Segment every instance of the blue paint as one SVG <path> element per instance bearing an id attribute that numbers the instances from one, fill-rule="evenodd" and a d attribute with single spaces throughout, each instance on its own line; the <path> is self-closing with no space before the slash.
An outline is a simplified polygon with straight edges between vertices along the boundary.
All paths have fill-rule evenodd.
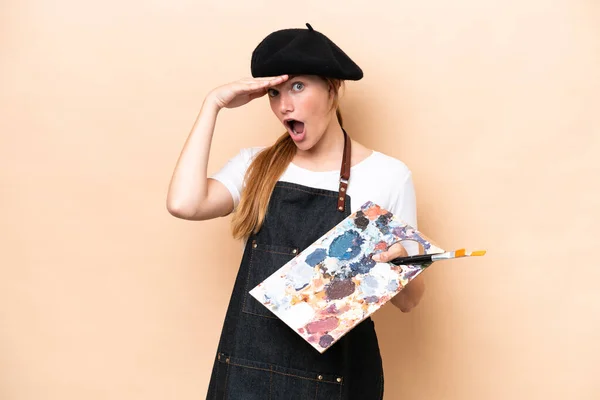
<path id="1" fill-rule="evenodd" d="M 371 276 L 365 276 L 363 280 L 363 285 L 365 285 L 371 288 L 375 288 L 374 289 L 378 288 L 379 284 L 378 280 L 375 277 Z"/>
<path id="2" fill-rule="evenodd" d="M 355 276 L 359 274 L 365 274 L 369 273 L 372 268 L 377 264 L 370 256 L 365 255 L 360 261 L 350 264 L 349 266 L 352 272 L 352 276 Z"/>
<path id="3" fill-rule="evenodd" d="M 314 267 L 324 261 L 327 255 L 326 250 L 322 248 L 317 248 L 313 253 L 309 254 L 306 258 L 306 263 L 312 267 Z"/>
<path id="4" fill-rule="evenodd" d="M 426 253 L 431 248 L 431 244 L 426 240 L 420 236 L 418 234 L 415 229 L 408 226 L 394 226 L 391 231 L 392 234 L 396 236 L 401 238 L 401 240 L 412 240 L 419 243 L 423 246 Z M 407 230 L 412 230 L 412 233 L 408 233 Z"/>
<path id="5" fill-rule="evenodd" d="M 296 263 L 292 265 L 287 275 L 287 283 L 293 286 L 296 291 L 302 290 L 304 288 L 309 284 L 312 278 L 314 272 L 314 268 L 310 266 L 305 263 Z"/>
<path id="6" fill-rule="evenodd" d="M 389 232 L 389 225 L 390 221 L 392 218 L 392 214 L 388 212 L 388 213 L 379 216 L 375 222 L 375 224 L 380 231 L 384 234 L 388 234 Z"/>
<path id="7" fill-rule="evenodd" d="M 363 244 L 364 240 L 357 231 L 349 230 L 334 239 L 330 245 L 328 255 L 342 260 L 348 260 L 358 256 L 361 252 L 361 245 Z"/>
<path id="8" fill-rule="evenodd" d="M 399 286 L 398 282 L 395 280 L 393 280 L 389 282 L 385 290 L 392 291 L 396 292 Z"/>

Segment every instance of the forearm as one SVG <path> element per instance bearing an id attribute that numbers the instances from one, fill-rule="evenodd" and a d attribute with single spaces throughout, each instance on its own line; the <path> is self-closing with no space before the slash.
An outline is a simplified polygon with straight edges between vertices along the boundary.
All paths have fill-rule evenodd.
<path id="1" fill-rule="evenodd" d="M 210 149 L 219 108 L 209 95 L 205 100 L 177 161 L 169 186 L 167 198 L 167 206 L 170 211 L 182 215 L 189 215 L 194 213 L 197 207 L 207 195 L 207 169 Z"/>
<path id="2" fill-rule="evenodd" d="M 395 296 L 390 301 L 403 312 L 408 312 L 418 305 L 424 293 L 425 289 L 425 285 L 424 280 L 422 274 L 420 274 L 410 282 Z"/>

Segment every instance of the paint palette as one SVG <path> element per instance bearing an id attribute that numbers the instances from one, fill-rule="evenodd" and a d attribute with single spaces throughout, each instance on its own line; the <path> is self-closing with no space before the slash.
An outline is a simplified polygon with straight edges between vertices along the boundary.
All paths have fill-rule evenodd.
<path id="1" fill-rule="evenodd" d="M 398 241 L 411 240 L 419 243 L 423 253 L 427 254 L 444 252 L 421 233 L 378 205 L 369 201 L 362 205 L 360 209 L 350 215 L 249 292 L 255 298 L 321 353 L 325 351 L 356 326 L 402 290 L 404 286 L 431 264 L 397 265 L 372 260 L 373 255 L 383 251 Z"/>

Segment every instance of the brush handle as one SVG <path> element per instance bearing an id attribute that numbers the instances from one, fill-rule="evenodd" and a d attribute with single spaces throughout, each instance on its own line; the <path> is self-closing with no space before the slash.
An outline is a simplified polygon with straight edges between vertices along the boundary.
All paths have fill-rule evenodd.
<path id="1" fill-rule="evenodd" d="M 391 263 L 395 265 L 416 264 L 423 263 L 432 262 L 432 258 L 433 254 L 423 254 L 421 255 L 416 255 L 403 257 L 399 257 L 391 260 L 390 263 Z"/>

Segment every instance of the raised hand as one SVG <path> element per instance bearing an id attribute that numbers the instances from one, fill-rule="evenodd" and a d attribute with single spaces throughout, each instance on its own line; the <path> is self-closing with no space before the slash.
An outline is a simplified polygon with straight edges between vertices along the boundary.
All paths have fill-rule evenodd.
<path id="1" fill-rule="evenodd" d="M 219 109 L 226 108 L 234 108 L 242 106 L 255 99 L 264 96 L 267 92 L 269 88 L 280 84 L 284 82 L 288 79 L 288 75 L 283 75 L 279 76 L 258 78 L 246 78 L 227 84 L 218 87 L 211 91 L 209 96 L 215 103 Z"/>

